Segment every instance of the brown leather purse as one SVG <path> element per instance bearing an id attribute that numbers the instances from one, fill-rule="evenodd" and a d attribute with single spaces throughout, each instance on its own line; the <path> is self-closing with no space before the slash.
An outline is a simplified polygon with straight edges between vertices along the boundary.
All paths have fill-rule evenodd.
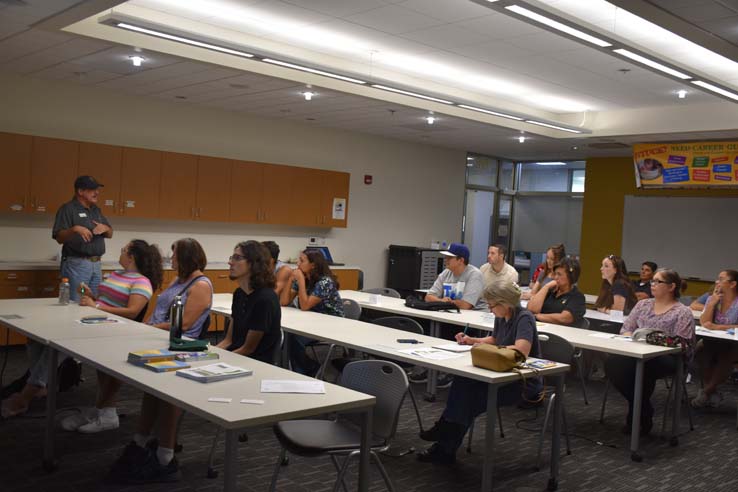
<path id="1" fill-rule="evenodd" d="M 488 344 L 477 344 L 471 350 L 472 362 L 474 366 L 498 372 L 509 372 L 521 368 L 526 359 L 523 353 L 514 348 L 500 347 Z"/>

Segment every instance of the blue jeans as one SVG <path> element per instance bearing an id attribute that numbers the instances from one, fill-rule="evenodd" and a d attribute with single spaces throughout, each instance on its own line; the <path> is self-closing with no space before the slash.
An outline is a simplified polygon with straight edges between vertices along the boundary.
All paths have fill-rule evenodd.
<path id="1" fill-rule="evenodd" d="M 305 375 L 313 376 L 319 367 L 319 364 L 312 360 L 306 353 L 306 346 L 315 340 L 300 335 L 288 334 L 288 344 L 289 358 L 292 371 Z"/>
<path id="2" fill-rule="evenodd" d="M 453 435 L 443 435 L 439 445 L 445 453 L 454 454 L 463 441 L 464 436 L 476 417 L 487 410 L 488 384 L 483 382 L 459 376 L 455 376 L 449 392 L 445 409 L 443 413 L 443 419 L 459 426 L 458 431 Z M 534 378 L 529 378 L 524 388 L 522 381 L 499 387 L 497 398 L 499 406 L 509 406 L 514 405 L 522 401 L 524 392 L 525 398 L 532 401 L 538 398 L 542 387 L 540 379 Z"/>
<path id="3" fill-rule="evenodd" d="M 88 259 L 79 257 L 68 257 L 61 262 L 61 278 L 69 278 L 70 288 L 70 300 L 75 301 L 80 301 L 80 295 L 78 291 L 80 283 L 83 282 L 91 289 L 93 294 L 97 295 L 98 287 L 102 280 L 101 261 L 93 262 Z"/>

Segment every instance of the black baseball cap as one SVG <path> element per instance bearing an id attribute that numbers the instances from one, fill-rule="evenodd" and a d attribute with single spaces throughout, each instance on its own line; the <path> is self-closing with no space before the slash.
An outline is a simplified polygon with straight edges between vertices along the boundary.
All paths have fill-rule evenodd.
<path id="1" fill-rule="evenodd" d="M 76 178 L 74 185 L 75 190 L 81 189 L 86 190 L 94 190 L 105 185 L 98 183 L 92 176 L 84 175 Z"/>

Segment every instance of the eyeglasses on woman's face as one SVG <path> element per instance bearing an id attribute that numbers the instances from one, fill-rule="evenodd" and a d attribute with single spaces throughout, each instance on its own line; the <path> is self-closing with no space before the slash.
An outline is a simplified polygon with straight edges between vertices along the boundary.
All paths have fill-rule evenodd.
<path id="1" fill-rule="evenodd" d="M 232 254 L 228 259 L 228 261 L 232 263 L 235 262 L 245 260 L 246 258 L 245 256 L 238 254 Z"/>
<path id="2" fill-rule="evenodd" d="M 664 280 L 657 279 L 653 279 L 650 281 L 650 285 L 655 286 L 661 284 L 671 284 L 671 282 L 664 281 Z"/>

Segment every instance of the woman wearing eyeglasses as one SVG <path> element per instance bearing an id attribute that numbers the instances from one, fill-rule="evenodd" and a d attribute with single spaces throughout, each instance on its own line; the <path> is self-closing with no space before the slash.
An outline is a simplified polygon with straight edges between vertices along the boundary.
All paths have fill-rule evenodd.
<path id="1" fill-rule="evenodd" d="M 602 280 L 601 288 L 595 306 L 597 310 L 604 313 L 608 313 L 612 310 L 622 311 L 627 314 L 633 307 L 637 301 L 633 287 L 627 275 L 627 269 L 625 263 L 622 258 L 614 255 L 609 255 L 602 260 L 601 270 Z"/>
<path id="2" fill-rule="evenodd" d="M 682 281 L 678 273 L 672 270 L 658 270 L 651 282 L 652 298 L 639 301 L 623 324 L 620 333 L 628 336 L 640 328 L 652 328 L 662 331 L 667 335 L 679 337 L 683 342 L 685 349 L 684 355 L 687 361 L 691 360 L 695 344 L 695 324 L 691 310 L 679 302 Z M 672 374 L 676 371 L 677 360 L 671 355 L 665 355 L 646 360 L 644 365 L 641 420 L 640 435 L 647 435 L 652 428 L 654 411 L 650 398 L 654 390 L 656 380 Z M 636 359 L 624 356 L 612 355 L 605 362 L 606 375 L 614 386 L 619 390 L 628 401 L 629 407 L 624 433 L 630 432 L 633 415 L 634 387 L 634 380 L 636 368 Z"/>
<path id="3" fill-rule="evenodd" d="M 738 358 L 738 344 L 732 341 L 723 340 L 706 337 L 698 344 L 697 355 L 702 371 L 703 388 L 691 402 L 692 407 L 698 408 L 717 406 L 723 397 L 717 390 L 718 386 L 728 379 Z M 712 294 L 708 299 L 700 319 L 701 327 L 711 330 L 724 331 L 730 329 L 738 329 L 738 270 L 723 270 L 719 275 Z"/>
<path id="4" fill-rule="evenodd" d="M 584 296 L 575 285 L 580 275 L 580 266 L 578 260 L 571 258 L 564 258 L 553 267 L 554 282 L 549 282 L 538 291 L 528 303 L 527 309 L 533 313 L 538 321 L 571 326 L 577 326 L 581 321 L 586 311 L 586 304 Z"/>

